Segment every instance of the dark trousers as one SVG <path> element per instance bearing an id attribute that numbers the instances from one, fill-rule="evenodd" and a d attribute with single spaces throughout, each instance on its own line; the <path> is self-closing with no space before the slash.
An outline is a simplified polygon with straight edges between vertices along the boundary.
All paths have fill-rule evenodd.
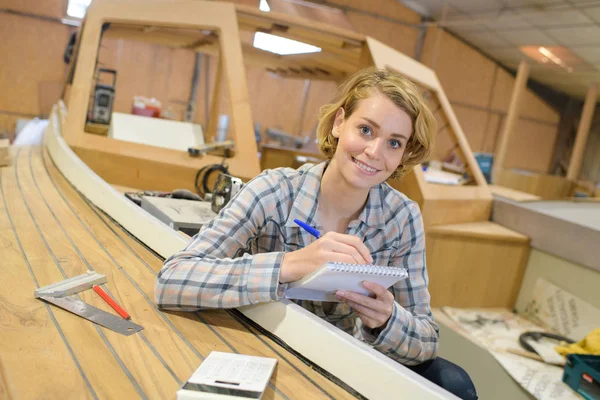
<path id="1" fill-rule="evenodd" d="M 466 371 L 459 366 L 439 357 L 415 366 L 406 366 L 423 377 L 452 393 L 462 399 L 469 400 L 473 400 L 478 399 L 474 385 Z"/>

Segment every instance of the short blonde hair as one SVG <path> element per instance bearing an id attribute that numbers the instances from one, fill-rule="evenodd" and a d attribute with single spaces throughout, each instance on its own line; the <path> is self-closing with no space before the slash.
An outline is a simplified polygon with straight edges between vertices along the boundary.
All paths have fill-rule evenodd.
<path id="1" fill-rule="evenodd" d="M 358 72 L 341 85 L 336 96 L 331 103 L 325 105 L 320 108 L 319 119 L 317 130 L 318 145 L 321 152 L 327 157 L 331 159 L 336 151 L 338 140 L 332 133 L 336 114 L 340 107 L 345 111 L 345 118 L 349 117 L 355 110 L 359 101 L 368 98 L 377 92 L 384 95 L 409 115 L 413 123 L 412 135 L 407 143 L 401 163 L 391 176 L 393 178 L 400 178 L 425 159 L 433 148 L 434 136 L 437 123 L 416 86 L 405 78 L 389 70 L 370 67 Z"/>

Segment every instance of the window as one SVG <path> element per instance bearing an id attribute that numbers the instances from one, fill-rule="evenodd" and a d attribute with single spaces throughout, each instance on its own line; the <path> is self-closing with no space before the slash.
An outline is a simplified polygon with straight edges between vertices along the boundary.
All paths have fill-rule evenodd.
<path id="1" fill-rule="evenodd" d="M 83 18 L 88 7 L 92 0 L 68 0 L 67 15 L 68 17 L 79 18 Z"/>
<path id="2" fill-rule="evenodd" d="M 270 11 L 270 7 L 267 1 L 268 0 L 260 0 L 259 8 L 261 11 L 268 12 Z"/>

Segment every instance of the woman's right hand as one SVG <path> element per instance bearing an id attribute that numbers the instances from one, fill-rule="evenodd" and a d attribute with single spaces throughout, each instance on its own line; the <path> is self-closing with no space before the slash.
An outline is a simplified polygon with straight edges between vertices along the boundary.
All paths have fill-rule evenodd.
<path id="1" fill-rule="evenodd" d="M 291 252 L 285 253 L 280 270 L 280 283 L 292 282 L 302 278 L 321 266 L 327 262 L 338 262 L 354 264 L 369 264 L 373 263 L 373 259 L 366 245 L 357 237 L 351 235 L 334 232 L 328 232 L 317 240 L 304 248 Z"/>

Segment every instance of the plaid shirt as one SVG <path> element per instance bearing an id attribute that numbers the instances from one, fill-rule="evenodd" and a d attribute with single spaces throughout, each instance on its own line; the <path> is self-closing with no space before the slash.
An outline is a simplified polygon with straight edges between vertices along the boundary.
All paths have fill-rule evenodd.
<path id="1" fill-rule="evenodd" d="M 265 171 L 244 186 L 231 202 L 224 208 L 214 220 L 204 226 L 187 247 L 167 260 L 158 275 L 155 291 L 156 302 L 164 309 L 193 310 L 204 308 L 233 308 L 239 306 L 281 300 L 286 286 L 279 283 L 279 272 L 284 253 L 303 248 L 316 239 L 292 222 L 296 218 L 322 229 L 317 218 L 317 196 L 326 163 L 315 165 L 306 164 L 297 170 L 286 168 Z M 415 365 L 435 357 L 438 340 L 438 328 L 431 313 L 425 258 L 425 238 L 419 206 L 384 182 L 370 190 L 367 202 L 358 219 L 351 222 L 346 233 L 360 238 L 371 252 L 375 264 L 407 268 L 410 276 L 389 288 L 395 298 L 393 311 L 386 327 L 375 330 L 366 327 L 349 306 L 343 303 L 304 301 L 296 301 L 299 305 L 343 330 L 368 343 L 381 352 L 406 365 Z"/>

